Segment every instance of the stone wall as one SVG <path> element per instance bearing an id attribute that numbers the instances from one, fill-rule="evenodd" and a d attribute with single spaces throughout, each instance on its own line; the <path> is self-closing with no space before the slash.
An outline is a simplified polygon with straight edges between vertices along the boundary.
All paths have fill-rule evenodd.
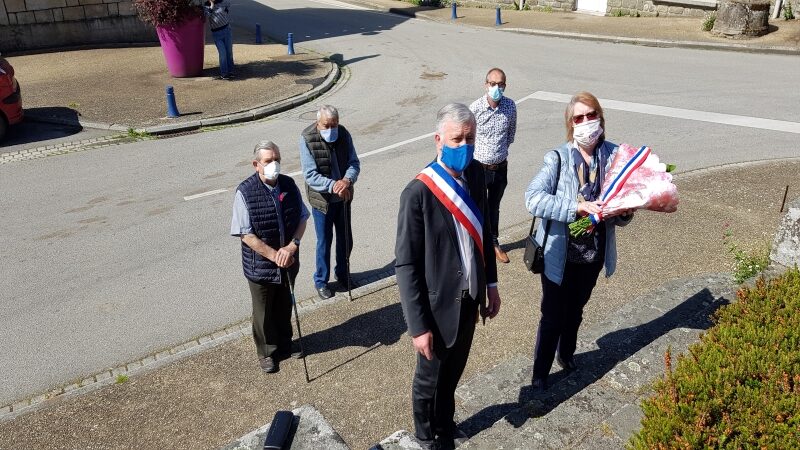
<path id="1" fill-rule="evenodd" d="M 132 1 L 128 0 L 0 0 L 0 52 L 8 52 L 77 45 L 140 42 L 149 42 L 157 40 L 154 30 L 140 21 L 137 17 Z"/>
<path id="2" fill-rule="evenodd" d="M 716 10 L 716 0 L 677 0 L 673 1 L 651 0 L 608 0 L 607 15 L 619 14 L 618 11 L 624 15 L 636 15 L 637 13 L 641 16 L 676 17 L 703 17 Z"/>
<path id="3" fill-rule="evenodd" d="M 532 0 L 529 4 L 532 8 L 535 4 L 539 7 L 538 9 L 548 8 L 548 7 L 555 11 L 571 11 L 575 10 L 576 0 Z"/>

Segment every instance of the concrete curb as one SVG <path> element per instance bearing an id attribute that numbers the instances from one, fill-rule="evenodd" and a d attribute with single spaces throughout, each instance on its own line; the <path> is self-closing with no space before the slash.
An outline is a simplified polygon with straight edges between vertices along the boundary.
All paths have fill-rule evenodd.
<path id="1" fill-rule="evenodd" d="M 331 68 L 325 80 L 318 86 L 303 94 L 270 104 L 244 111 L 236 112 L 220 116 L 186 122 L 153 126 L 139 129 L 123 124 L 110 124 L 94 122 L 79 119 L 73 120 L 27 113 L 26 117 L 35 122 L 50 123 L 59 125 L 74 126 L 106 130 L 125 131 L 132 128 L 139 132 L 144 132 L 154 135 L 158 135 L 197 130 L 202 127 L 211 126 L 217 126 L 256 120 L 294 108 L 310 101 L 330 90 L 342 74 L 336 62 L 329 62 Z"/>
<path id="2" fill-rule="evenodd" d="M 614 43 L 666 48 L 681 48 L 706 50 L 731 51 L 766 54 L 800 55 L 800 48 L 773 46 L 750 46 L 742 44 L 687 41 L 676 41 L 660 39 L 631 38 L 578 33 L 548 31 L 517 28 L 498 28 L 501 31 L 541 36 Z"/>
<path id="3" fill-rule="evenodd" d="M 166 365 L 248 335 L 251 331 L 251 322 L 249 317 L 210 333 L 191 339 L 176 346 L 150 353 L 139 359 L 111 368 L 107 368 L 68 383 L 23 399 L 16 399 L 11 403 L 0 406 L 0 422 L 10 420 L 44 406 L 48 400 L 76 396 L 88 393 L 105 386 L 116 383 L 117 377 L 121 375 L 128 377 L 140 374 Z M 388 270 L 370 275 L 359 280 L 367 284 L 351 289 L 353 301 L 384 289 L 394 286 L 396 282 L 393 270 Z M 334 297 L 324 300 L 319 299 L 316 295 L 297 302 L 299 315 L 304 315 L 323 306 L 347 301 L 348 297 L 346 292 L 338 292 Z"/>
<path id="4" fill-rule="evenodd" d="M 800 55 L 800 48 L 776 46 L 753 46 L 745 44 L 689 41 L 677 41 L 662 39 L 650 39 L 612 36 L 541 30 L 522 28 L 508 28 L 468 25 L 467 26 L 491 30 L 548 37 L 626 44 L 666 48 L 680 48 L 710 50 L 733 51 L 752 53 L 792 55 Z M 383 5 L 361 0 L 347 0 L 351 3 L 365 5 L 389 13 L 415 18 L 420 18 L 442 23 L 458 23 L 449 19 L 445 20 L 435 16 L 425 13 L 425 11 L 439 9 L 432 7 L 415 11 L 397 8 L 388 8 Z M 409 3 L 409 8 L 414 6 Z"/>

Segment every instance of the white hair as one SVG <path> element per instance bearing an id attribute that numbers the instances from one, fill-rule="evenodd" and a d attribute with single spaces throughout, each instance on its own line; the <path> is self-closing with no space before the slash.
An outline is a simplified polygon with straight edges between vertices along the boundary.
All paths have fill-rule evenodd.
<path id="1" fill-rule="evenodd" d="M 271 141 L 266 140 L 264 141 L 260 141 L 254 148 L 253 154 L 256 159 L 259 155 L 259 152 L 269 150 L 274 152 L 278 152 L 280 151 L 277 145 Z"/>
<path id="2" fill-rule="evenodd" d="M 318 110 L 316 116 L 318 121 L 324 116 L 330 118 L 339 120 L 339 115 L 338 111 L 334 106 L 330 105 L 322 105 Z"/>
<path id="3" fill-rule="evenodd" d="M 440 109 L 437 114 L 437 124 L 436 129 L 438 133 L 443 133 L 445 123 L 452 122 L 460 125 L 469 124 L 467 123 L 475 124 L 476 120 L 474 115 L 466 105 L 459 103 L 450 103 Z"/>

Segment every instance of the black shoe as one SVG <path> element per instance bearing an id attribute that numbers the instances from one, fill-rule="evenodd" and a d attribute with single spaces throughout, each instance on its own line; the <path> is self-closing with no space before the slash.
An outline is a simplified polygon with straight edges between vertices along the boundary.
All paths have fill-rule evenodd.
<path id="1" fill-rule="evenodd" d="M 268 373 L 275 373 L 279 371 L 279 367 L 277 362 L 271 357 L 266 357 L 262 358 L 259 358 L 259 364 L 263 372 Z"/>
<path id="2" fill-rule="evenodd" d="M 355 287 L 355 283 L 353 281 L 352 277 L 348 277 L 344 276 L 340 277 L 339 276 L 335 276 L 335 280 L 338 285 L 339 288 L 343 290 L 347 290 L 348 288 L 348 278 L 349 280 L 349 284 L 350 288 L 351 288 Z"/>
<path id="3" fill-rule="evenodd" d="M 455 449 L 456 448 L 462 445 L 469 440 L 469 436 L 461 430 L 457 428 L 454 431 L 453 444 Z"/>
<path id="4" fill-rule="evenodd" d="M 563 360 L 560 356 L 556 356 L 556 360 L 561 367 L 568 372 L 571 372 L 577 370 L 577 365 L 572 357 L 566 360 Z"/>
<path id="5" fill-rule="evenodd" d="M 542 392 L 548 389 L 548 385 L 547 380 L 546 378 L 542 378 L 534 377 L 531 384 L 532 389 L 536 392 Z"/>
<path id="6" fill-rule="evenodd" d="M 280 349 L 275 353 L 278 355 L 278 359 L 283 360 L 291 358 L 295 359 L 299 359 L 304 357 L 303 351 L 298 347 L 293 346 L 289 349 Z"/>
<path id="7" fill-rule="evenodd" d="M 329 286 L 318 287 L 317 290 L 318 294 L 320 298 L 324 300 L 332 298 L 334 295 L 332 291 L 327 287 Z"/>

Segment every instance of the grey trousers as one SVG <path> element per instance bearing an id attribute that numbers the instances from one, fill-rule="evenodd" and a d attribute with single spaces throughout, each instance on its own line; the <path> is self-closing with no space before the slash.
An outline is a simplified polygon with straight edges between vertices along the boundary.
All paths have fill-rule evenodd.
<path id="1" fill-rule="evenodd" d="M 248 280 L 252 301 L 252 333 L 257 353 L 259 358 L 270 357 L 277 351 L 290 351 L 291 347 L 292 333 L 291 319 L 292 303 L 288 282 L 284 279 L 282 284 L 259 284 Z"/>

